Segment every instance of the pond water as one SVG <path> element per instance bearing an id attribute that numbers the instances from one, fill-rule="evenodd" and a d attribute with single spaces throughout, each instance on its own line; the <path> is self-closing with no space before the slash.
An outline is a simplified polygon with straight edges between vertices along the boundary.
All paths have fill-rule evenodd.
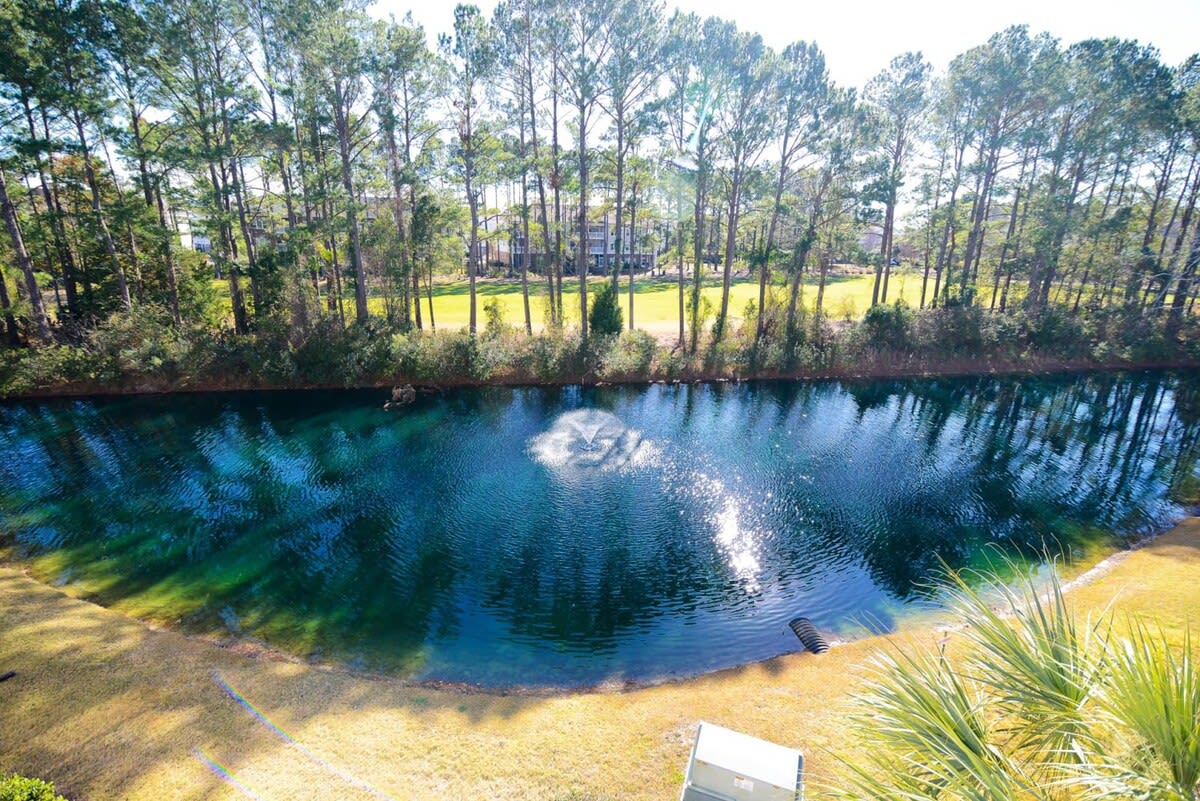
<path id="1" fill-rule="evenodd" d="M 928 588 L 944 561 L 952 567 L 981 566 L 1004 552 L 1031 566 L 1046 548 L 1078 555 L 1166 523 L 1181 510 L 1169 499 L 1172 485 L 1194 481 L 1200 449 L 1200 383 L 1196 377 L 1153 372 L 1049 377 L 580 388 L 489 388 L 425 395 L 401 411 L 383 411 L 383 392 L 246 393 L 0 404 L 0 538 L 44 580 L 76 588 L 108 606 L 199 632 L 234 632 L 308 658 L 412 677 L 491 686 L 570 686 L 691 674 L 799 650 L 787 620 L 802 614 L 833 637 L 885 631 L 935 603 Z"/>

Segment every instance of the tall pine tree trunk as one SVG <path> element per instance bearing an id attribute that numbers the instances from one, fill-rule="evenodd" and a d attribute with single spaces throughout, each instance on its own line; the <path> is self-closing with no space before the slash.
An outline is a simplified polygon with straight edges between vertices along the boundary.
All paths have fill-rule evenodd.
<path id="1" fill-rule="evenodd" d="M 177 327 L 183 324 L 180 307 L 178 277 L 172 246 L 172 237 L 176 235 L 173 227 L 169 224 L 160 184 L 157 181 L 153 189 L 159 223 L 163 233 L 160 245 L 163 258 L 167 270 L 169 297 L 173 321 Z M 165 174 L 161 180 L 166 181 Z"/>
<path id="2" fill-rule="evenodd" d="M 0 265 L 0 309 L 4 322 L 5 342 L 10 347 L 18 347 L 20 343 L 18 324 L 13 313 L 11 300 L 8 292 L 7 279 Z"/>
<path id="3" fill-rule="evenodd" d="M 99 230 L 104 248 L 117 281 L 119 296 L 126 311 L 132 309 L 132 302 L 124 269 L 120 261 L 101 203 L 101 196 L 87 139 L 82 115 L 76 110 L 73 115 L 83 163 L 86 182 L 90 191 L 92 212 Z"/>
<path id="4" fill-rule="evenodd" d="M 32 321 L 40 341 L 49 341 L 51 335 L 49 323 L 34 272 L 32 263 L 25 246 L 15 207 L 8 193 L 6 177 L 0 166 L 0 206 L 18 266 L 25 280 L 26 290 L 32 312 Z M 0 281 L 5 280 L 0 275 Z"/>
<path id="5" fill-rule="evenodd" d="M 739 154 L 735 154 L 734 172 L 730 190 L 722 283 L 722 295 L 720 311 L 713 337 L 715 344 L 723 338 L 728 322 L 729 299 L 733 264 L 736 246 L 736 238 L 742 176 L 742 167 Z"/>
<path id="6" fill-rule="evenodd" d="M 578 110 L 580 117 L 578 144 L 579 194 L 578 225 L 579 235 L 577 251 L 577 268 L 580 290 L 580 301 L 581 319 L 580 326 L 582 343 L 585 349 L 588 341 L 587 296 L 587 282 L 590 242 L 588 220 L 588 180 L 586 108 L 580 106 Z"/>
<path id="7" fill-rule="evenodd" d="M 407 248 L 409 241 L 406 230 L 403 209 L 403 189 L 401 178 L 398 147 L 395 135 L 395 126 L 389 122 L 385 127 L 385 132 L 392 188 L 392 209 L 397 238 L 401 245 L 399 284 L 403 309 L 400 321 L 403 330 L 408 330 L 411 324 L 408 275 L 409 269 Z"/>
<path id="8" fill-rule="evenodd" d="M 56 193 L 52 194 L 41 152 L 36 153 L 35 165 L 43 200 L 47 209 L 54 245 L 62 275 L 68 313 L 74 318 L 79 318 L 81 311 L 78 305 L 75 261 L 65 233 L 62 208 Z M 22 101 L 31 141 L 39 138 L 31 104 L 28 97 L 23 96 Z M 42 112 L 46 143 L 50 143 L 48 120 L 43 107 Z M 53 169 L 53 157 L 49 168 Z"/>
<path id="9" fill-rule="evenodd" d="M 640 262 L 640 258 L 635 260 L 636 237 L 637 187 L 636 180 L 631 188 L 631 195 L 629 200 L 630 222 L 630 253 L 628 291 L 628 327 L 630 331 L 634 330 L 635 271 L 635 264 Z"/>
<path id="10" fill-rule="evenodd" d="M 784 156 L 780 161 L 772 204 L 772 211 L 762 250 L 761 261 L 759 268 L 758 316 L 756 327 L 755 341 L 758 342 L 764 334 L 766 321 L 765 308 L 767 297 L 767 287 L 769 282 L 770 264 L 779 216 L 781 209 L 781 200 L 788 167 L 786 155 L 789 151 L 789 134 L 785 134 L 782 149 Z"/>
<path id="11" fill-rule="evenodd" d="M 343 188 L 347 196 L 346 214 L 349 231 L 350 262 L 355 278 L 355 302 L 357 323 L 363 324 L 367 322 L 368 314 L 366 279 L 361 249 L 361 232 L 357 212 L 357 199 L 353 181 L 349 115 L 351 111 L 347 106 L 344 88 L 339 80 L 335 80 L 333 84 L 335 123 L 341 167 L 341 179 Z"/>
<path id="12" fill-rule="evenodd" d="M 693 249 L 694 253 L 693 284 L 690 301 L 692 324 L 690 340 L 690 352 L 695 353 L 698 347 L 698 342 L 700 323 L 700 301 L 701 297 L 704 247 L 705 243 L 703 224 L 706 198 L 706 186 L 707 174 L 705 162 L 707 155 L 706 133 L 703 129 L 699 132 L 697 147 L 697 165 L 694 213 Z"/>
<path id="13" fill-rule="evenodd" d="M 521 273 L 522 297 L 524 313 L 525 327 L 527 335 L 532 335 L 532 326 L 528 278 L 530 254 L 530 227 L 528 201 L 528 177 L 527 172 L 523 172 L 521 186 L 522 217 L 524 244 L 522 252 Z M 522 152 L 525 146 L 522 142 Z"/>
<path id="14" fill-rule="evenodd" d="M 624 109 L 617 109 L 616 120 L 616 131 L 617 135 L 616 150 L 616 195 L 615 202 L 616 230 L 614 246 L 616 260 L 613 269 L 612 278 L 614 294 L 618 291 L 619 274 L 622 267 L 623 247 L 624 180 L 625 158 L 625 130 Z"/>

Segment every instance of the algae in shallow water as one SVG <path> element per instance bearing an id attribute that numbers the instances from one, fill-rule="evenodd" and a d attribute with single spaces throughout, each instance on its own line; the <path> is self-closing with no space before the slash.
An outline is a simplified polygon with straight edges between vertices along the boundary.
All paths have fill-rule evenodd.
<path id="1" fill-rule="evenodd" d="M 1179 513 L 1171 489 L 1195 485 L 1199 421 L 1175 400 L 1195 394 L 1194 379 L 1161 373 L 1023 378 L 532 389 L 484 388 L 424 397 L 398 413 L 383 412 L 378 392 L 273 393 L 6 404 L 0 407 L 0 447 L 13 456 L 0 467 L 0 529 L 38 577 L 137 616 L 209 634 L 255 638 L 298 655 L 425 678 L 486 684 L 579 684 L 683 675 L 760 659 L 797 648 L 785 624 L 799 613 L 834 635 L 887 631 L 937 602 L 927 588 L 943 567 L 987 567 L 997 551 L 1032 570 L 1049 550 L 1089 561 L 1119 534 L 1133 534 Z"/>

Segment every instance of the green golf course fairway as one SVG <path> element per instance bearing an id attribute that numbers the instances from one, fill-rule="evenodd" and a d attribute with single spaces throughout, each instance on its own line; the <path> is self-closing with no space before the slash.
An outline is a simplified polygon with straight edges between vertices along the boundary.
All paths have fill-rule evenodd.
<path id="1" fill-rule="evenodd" d="M 635 285 L 634 326 L 660 338 L 668 338 L 678 330 L 678 285 L 674 275 L 659 278 L 637 277 Z M 837 320 L 860 318 L 870 304 L 874 275 L 864 273 L 832 274 L 827 277 L 823 305 L 825 313 Z M 469 284 L 464 278 L 435 282 L 433 289 L 433 322 L 437 329 L 458 329 L 469 325 Z M 478 279 L 477 284 L 478 326 L 481 330 L 486 322 L 484 305 L 494 299 L 499 301 L 504 324 L 521 327 L 524 319 L 520 281 L 515 279 Z M 915 307 L 920 301 L 921 273 L 912 269 L 897 269 L 890 278 L 888 302 L 900 299 Z M 735 279 L 731 287 L 730 316 L 735 325 L 742 320 L 748 303 L 759 299 L 757 277 Z M 548 289 L 544 277 L 531 274 L 529 278 L 531 320 L 534 330 L 544 327 Z M 579 286 L 576 277 L 564 276 L 564 302 L 567 325 L 579 323 Z M 721 301 L 721 277 L 719 272 L 705 274 L 702 296 L 711 306 L 708 323 L 714 318 Z M 806 276 L 802 289 L 802 302 L 807 309 L 815 308 L 817 289 L 815 276 Z M 381 315 L 385 313 L 385 298 L 374 293 L 367 302 L 371 313 Z M 621 308 L 628 326 L 628 276 L 621 276 Z M 786 298 L 787 288 L 777 276 L 770 289 L 782 300 Z M 429 298 L 423 294 L 421 308 L 423 327 L 429 328 Z M 589 286 L 594 292 L 605 279 L 597 276 L 589 279 Z M 347 314 L 353 314 L 353 298 L 349 295 L 344 303 Z M 690 277 L 684 291 L 691 293 Z"/>

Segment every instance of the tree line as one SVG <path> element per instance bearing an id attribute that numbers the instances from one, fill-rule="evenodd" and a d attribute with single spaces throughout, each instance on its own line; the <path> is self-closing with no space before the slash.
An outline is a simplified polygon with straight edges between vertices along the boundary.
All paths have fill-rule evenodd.
<path id="1" fill-rule="evenodd" d="M 140 307 L 161 309 L 176 328 L 231 327 L 240 336 L 271 325 L 300 335 L 321 323 L 347 328 L 381 317 L 400 333 L 434 328 L 433 283 L 438 272 L 467 273 L 472 335 L 478 330 L 476 279 L 489 271 L 486 240 L 499 229 L 529 254 L 508 268 L 520 276 L 526 333 L 533 333 L 529 296 L 542 281 L 549 327 L 577 324 L 584 346 L 589 338 L 589 224 L 608 214 L 616 220 L 613 263 L 601 262 L 615 294 L 627 255 L 649 245 L 677 275 L 679 348 L 693 353 L 730 335 L 730 283 L 738 267 L 757 275 L 758 291 L 743 337 L 792 344 L 803 338 L 805 275 L 815 280 L 818 312 L 832 265 L 850 260 L 873 267 L 872 305 L 888 304 L 893 271 L 903 259 L 921 275 L 920 307 L 975 307 L 997 314 L 1118 310 L 1177 329 L 1195 304 L 1200 253 L 1200 57 L 1168 66 L 1152 47 L 1114 38 L 1069 44 L 1014 26 L 965 51 L 940 74 L 918 53 L 902 53 L 861 90 L 833 83 L 818 44 L 799 40 L 778 52 L 728 20 L 667 11 L 657 0 L 503 0 L 489 19 L 470 4 L 455 8 L 452 31 L 433 42 L 412 19 L 374 20 L 362 0 L 1 0 L 0 5 L 0 199 L 8 235 L 0 249 L 0 308 L 8 344 L 75 341 L 105 321 Z M 711 313 L 701 301 L 708 264 L 720 274 L 721 302 Z M 657 220 L 655 243 L 630 242 L 641 218 Z M 628 271 L 627 324 L 633 329 L 636 269 Z M 564 305 L 564 279 L 578 282 L 578 309 Z M 182 246 L 188 234 L 208 242 L 207 254 Z"/>

